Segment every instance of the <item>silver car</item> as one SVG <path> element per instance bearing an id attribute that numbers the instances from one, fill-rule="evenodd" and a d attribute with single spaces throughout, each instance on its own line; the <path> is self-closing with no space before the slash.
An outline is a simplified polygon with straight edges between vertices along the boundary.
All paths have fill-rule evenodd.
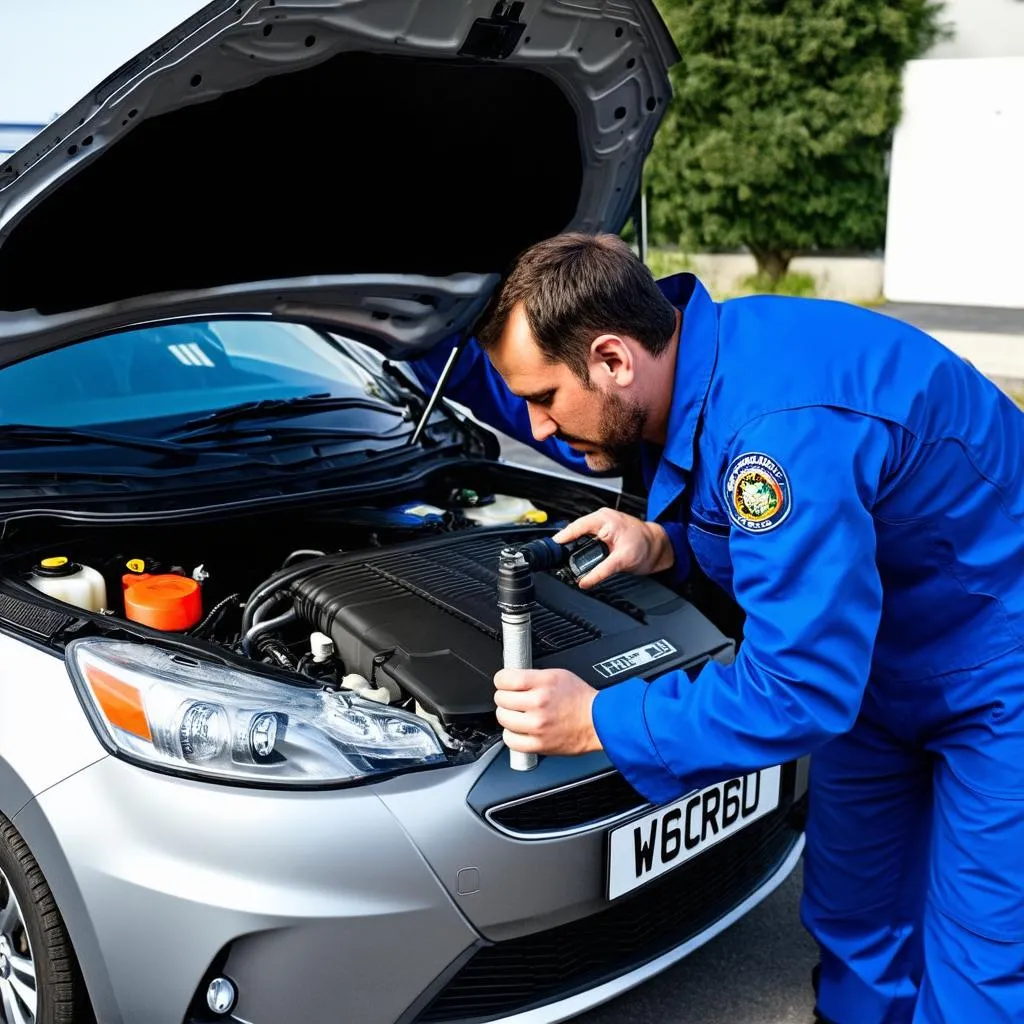
<path id="1" fill-rule="evenodd" d="M 506 265 L 524 245 L 564 229 L 621 230 L 667 98 L 674 47 L 650 0 L 595 5 L 552 0 L 216 0 L 113 74 L 0 167 L 0 1022 L 97 1022 L 101 1024 L 537 1022 L 564 1020 L 662 971 L 750 910 L 789 874 L 801 853 L 805 764 L 785 764 L 651 808 L 602 756 L 541 758 L 534 770 L 514 770 L 494 718 L 493 675 L 504 657 L 497 589 L 499 559 L 604 503 L 642 514 L 642 496 L 502 461 L 496 436 L 417 383 L 415 360 L 471 330 Z M 534 665 L 569 667 L 597 686 L 732 658 L 741 625 L 737 611 L 699 577 L 678 591 L 659 579 L 619 577 L 585 594 L 564 565 L 534 571 L 530 633 Z"/>

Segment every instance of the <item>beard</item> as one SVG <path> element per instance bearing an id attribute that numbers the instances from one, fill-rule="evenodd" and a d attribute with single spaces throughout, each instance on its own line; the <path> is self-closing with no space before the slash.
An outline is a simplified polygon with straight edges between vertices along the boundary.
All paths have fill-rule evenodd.
<path id="1" fill-rule="evenodd" d="M 594 472 L 620 472 L 638 458 L 647 414 L 637 402 L 629 402 L 615 394 L 606 394 L 603 399 L 601 414 L 602 429 L 600 437 L 595 439 L 577 437 L 559 432 L 557 436 L 562 440 L 588 446 L 591 450 L 584 452 L 585 463 Z"/>

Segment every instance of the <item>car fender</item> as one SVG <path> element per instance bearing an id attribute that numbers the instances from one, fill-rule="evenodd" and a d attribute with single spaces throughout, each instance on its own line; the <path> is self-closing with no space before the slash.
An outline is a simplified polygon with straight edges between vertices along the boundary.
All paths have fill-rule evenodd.
<path id="1" fill-rule="evenodd" d="M 34 797 L 91 764 L 108 756 L 88 721 L 66 669 L 63 658 L 10 635 L 0 634 L 0 812 L 11 819 Z"/>

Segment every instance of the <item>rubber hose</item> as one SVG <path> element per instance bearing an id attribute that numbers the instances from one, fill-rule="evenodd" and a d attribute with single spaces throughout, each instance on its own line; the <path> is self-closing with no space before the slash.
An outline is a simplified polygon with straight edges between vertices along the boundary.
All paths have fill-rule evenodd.
<path id="1" fill-rule="evenodd" d="M 286 625 L 296 620 L 298 616 L 294 607 L 274 618 L 262 621 L 254 625 L 243 635 L 242 646 L 244 653 L 248 655 L 255 639 L 260 635 L 271 632 L 281 626 Z"/>
<path id="2" fill-rule="evenodd" d="M 283 563 L 282 568 L 286 568 L 290 566 L 296 558 L 307 555 L 313 557 L 324 557 L 326 552 L 314 549 L 297 549 L 288 556 Z"/>
<path id="3" fill-rule="evenodd" d="M 253 611 L 251 626 L 254 626 L 264 621 L 269 613 L 272 607 L 288 597 L 287 593 L 280 592 L 271 596 Z"/>
<path id="4" fill-rule="evenodd" d="M 266 581 L 249 597 L 243 614 L 241 631 L 244 636 L 254 623 L 254 614 L 258 608 L 268 601 L 268 599 L 278 593 L 297 579 L 309 571 L 303 562 L 298 565 L 280 571 Z"/>

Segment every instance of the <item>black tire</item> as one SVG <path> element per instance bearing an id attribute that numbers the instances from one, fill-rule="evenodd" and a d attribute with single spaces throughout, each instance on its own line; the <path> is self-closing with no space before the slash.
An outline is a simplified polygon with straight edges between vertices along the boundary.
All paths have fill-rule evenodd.
<path id="1" fill-rule="evenodd" d="M 24 840 L 9 819 L 0 814 L 0 918 L 9 907 L 12 893 L 20 910 L 21 924 L 12 925 L 7 940 L 12 952 L 19 956 L 30 955 L 35 971 L 37 1006 L 34 1018 L 24 1013 L 24 1006 L 19 1007 L 25 1020 L 40 1024 L 93 1024 L 94 1020 L 73 948 L 64 923 L 47 882 Z M 4 1005 L 0 998 L 0 1023 L 9 1024 Z"/>

